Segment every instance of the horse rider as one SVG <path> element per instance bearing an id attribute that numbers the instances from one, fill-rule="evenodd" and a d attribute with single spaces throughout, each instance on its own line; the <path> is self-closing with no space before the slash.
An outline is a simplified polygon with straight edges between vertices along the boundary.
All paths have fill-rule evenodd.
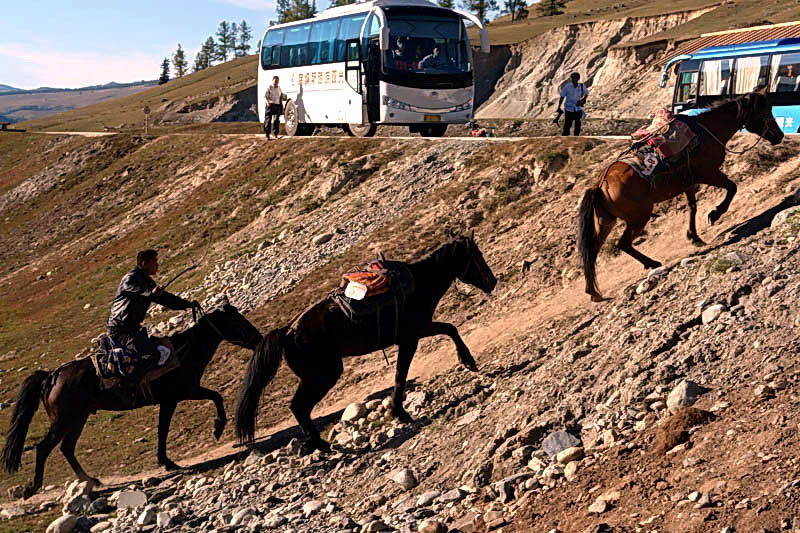
<path id="1" fill-rule="evenodd" d="M 123 394 L 126 399 L 132 402 L 135 398 L 135 389 L 142 375 L 148 370 L 163 356 L 164 360 L 169 355 L 168 348 L 166 352 L 158 339 L 148 336 L 147 329 L 141 326 L 151 303 L 155 303 L 172 310 L 201 309 L 199 302 L 186 300 L 171 293 L 158 286 L 152 277 L 158 272 L 158 255 L 156 250 L 148 249 L 137 253 L 137 266 L 126 274 L 120 282 L 111 306 L 111 311 L 107 326 L 109 335 L 116 346 L 134 353 L 139 359 L 134 366 L 137 370 L 129 380 L 124 380 Z"/>

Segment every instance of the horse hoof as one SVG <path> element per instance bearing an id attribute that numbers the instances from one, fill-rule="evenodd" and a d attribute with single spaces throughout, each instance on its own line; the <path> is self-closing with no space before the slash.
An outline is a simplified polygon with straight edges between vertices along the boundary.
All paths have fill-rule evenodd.
<path id="1" fill-rule="evenodd" d="M 26 500 L 30 498 L 38 491 L 38 487 L 34 487 L 34 486 L 29 485 L 25 487 L 23 494 L 23 500 Z"/>
<path id="2" fill-rule="evenodd" d="M 592 294 L 591 297 L 591 301 L 597 303 L 598 303 L 602 302 L 606 300 L 605 298 L 598 294 Z"/>
<path id="3" fill-rule="evenodd" d="M 410 416 L 408 412 L 403 409 L 395 409 L 392 414 L 401 422 L 405 424 L 409 424 L 414 422 L 414 419 Z"/>
<path id="4" fill-rule="evenodd" d="M 463 366 L 469 370 L 473 372 L 477 372 L 478 368 L 476 363 L 474 359 L 470 356 L 469 358 L 460 358 L 460 361 Z"/>
<path id="5" fill-rule="evenodd" d="M 718 221 L 720 217 L 714 209 L 707 214 L 707 219 L 708 225 L 713 225 Z"/>
<path id="6" fill-rule="evenodd" d="M 226 424 L 226 420 L 215 420 L 214 425 L 214 436 L 215 440 L 219 440 L 223 434 Z"/>
<path id="7" fill-rule="evenodd" d="M 167 459 L 159 463 L 165 466 L 164 467 L 167 472 L 181 470 L 182 467 L 172 461 L 168 459 Z"/>

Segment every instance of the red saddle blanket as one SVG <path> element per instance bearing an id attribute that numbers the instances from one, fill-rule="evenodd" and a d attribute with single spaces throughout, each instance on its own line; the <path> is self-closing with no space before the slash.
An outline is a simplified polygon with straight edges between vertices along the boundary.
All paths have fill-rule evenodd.
<path id="1" fill-rule="evenodd" d="M 385 293 L 389 291 L 391 287 L 391 275 L 389 271 L 380 260 L 371 262 L 365 270 L 361 271 L 347 273 L 342 276 L 342 286 L 346 286 L 350 282 L 360 283 L 366 287 L 367 291 L 364 297 L 367 298 Z"/>
<path id="2" fill-rule="evenodd" d="M 697 136 L 684 121 L 678 120 L 672 112 L 666 109 L 660 109 L 655 115 L 651 124 L 642 128 L 631 134 L 631 138 L 637 143 L 642 143 L 656 152 L 663 160 L 676 156 L 689 146 Z"/>

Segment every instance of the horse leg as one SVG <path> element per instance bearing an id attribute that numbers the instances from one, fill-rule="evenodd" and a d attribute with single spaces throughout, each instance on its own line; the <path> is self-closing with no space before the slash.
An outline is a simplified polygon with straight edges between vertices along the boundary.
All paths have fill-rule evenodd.
<path id="1" fill-rule="evenodd" d="M 42 487 L 45 463 L 49 455 L 56 446 L 63 438 L 66 432 L 66 428 L 60 420 L 56 420 L 51 426 L 45 436 L 39 443 L 36 448 L 36 461 L 34 479 L 24 490 L 23 498 L 28 499 Z"/>
<path id="2" fill-rule="evenodd" d="M 478 371 L 477 365 L 469 349 L 464 342 L 457 329 L 453 324 L 440 322 L 432 322 L 426 325 L 420 333 L 420 338 L 425 338 L 440 335 L 445 335 L 451 338 L 455 345 L 459 362 L 468 369 L 472 371 Z"/>
<path id="3" fill-rule="evenodd" d="M 164 466 L 167 471 L 179 470 L 181 467 L 169 459 L 166 452 L 167 445 L 167 439 L 170 427 L 171 421 L 177 406 L 177 402 L 171 400 L 160 403 L 159 412 L 158 441 L 157 446 L 157 460 L 158 464 Z"/>
<path id="4" fill-rule="evenodd" d="M 61 446 L 62 453 L 78 477 L 80 481 L 87 481 L 91 483 L 93 487 L 97 487 L 101 485 L 99 479 L 90 477 L 82 468 L 75 455 L 75 450 L 77 442 L 85 425 L 88 416 L 84 416 L 74 427 L 67 432 L 62 441 Z"/>
<path id="5" fill-rule="evenodd" d="M 721 171 L 717 170 L 713 177 L 715 178 L 712 183 L 710 183 L 704 179 L 704 182 L 712 186 L 725 189 L 726 195 L 721 203 L 708 213 L 707 218 L 709 225 L 715 224 L 724 213 L 726 213 L 737 191 L 737 185 L 724 174 Z"/>
<path id="6" fill-rule="evenodd" d="M 223 398 L 217 391 L 202 387 L 198 387 L 194 392 L 189 395 L 187 399 L 192 400 L 209 400 L 213 402 L 215 406 L 217 415 L 214 424 L 214 436 L 216 440 L 219 440 L 223 432 L 227 422 Z"/>
<path id="7" fill-rule="evenodd" d="M 648 213 L 646 220 L 633 223 L 626 221 L 626 228 L 621 237 L 618 243 L 617 247 L 638 261 L 647 269 L 652 269 L 660 267 L 661 263 L 654 260 L 633 248 L 633 240 L 641 234 L 649 217 Z"/>
<path id="8" fill-rule="evenodd" d="M 696 221 L 697 205 L 696 196 L 697 186 L 693 184 L 685 193 L 690 210 L 689 217 L 689 228 L 687 232 L 687 237 L 694 245 L 701 246 L 705 245 L 705 242 L 698 236 L 696 229 Z"/>
<path id="9" fill-rule="evenodd" d="M 322 439 L 311 418 L 311 414 L 314 407 L 330 390 L 338 380 L 344 370 L 341 358 L 332 357 L 332 363 L 320 365 L 310 371 L 304 373 L 300 376 L 301 382 L 290 404 L 290 408 L 307 438 L 306 447 L 307 453 L 316 449 L 326 452 L 330 451 L 330 445 Z"/>
<path id="10" fill-rule="evenodd" d="M 394 416 L 404 423 L 412 423 L 413 419 L 403 407 L 404 394 L 404 390 L 411 362 L 418 346 L 418 338 L 411 341 L 407 341 L 401 342 L 398 346 L 398 354 L 394 388 L 392 396 L 392 412 Z"/>

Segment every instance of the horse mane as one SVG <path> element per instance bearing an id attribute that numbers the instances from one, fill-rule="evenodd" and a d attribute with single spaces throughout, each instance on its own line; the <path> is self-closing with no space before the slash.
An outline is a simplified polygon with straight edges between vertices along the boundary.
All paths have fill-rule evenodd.
<path id="1" fill-rule="evenodd" d="M 217 312 L 220 310 L 215 310 L 199 318 L 196 323 L 182 331 L 165 337 L 170 340 L 177 353 L 180 352 L 180 348 L 189 343 L 192 342 L 194 333 L 208 329 L 210 329 L 208 325 L 203 323 L 206 316 Z"/>
<path id="2" fill-rule="evenodd" d="M 711 104 L 708 108 L 710 112 L 719 110 L 721 111 L 736 104 L 736 120 L 743 120 L 748 109 L 745 98 L 753 93 L 749 93 L 735 97 L 722 99 Z"/>
<path id="3" fill-rule="evenodd" d="M 467 241 L 465 236 L 457 236 L 452 238 L 435 249 L 423 258 L 413 262 L 415 263 L 419 263 L 430 260 L 436 263 L 439 263 L 447 257 L 453 257 L 458 249 L 459 245 Z"/>

